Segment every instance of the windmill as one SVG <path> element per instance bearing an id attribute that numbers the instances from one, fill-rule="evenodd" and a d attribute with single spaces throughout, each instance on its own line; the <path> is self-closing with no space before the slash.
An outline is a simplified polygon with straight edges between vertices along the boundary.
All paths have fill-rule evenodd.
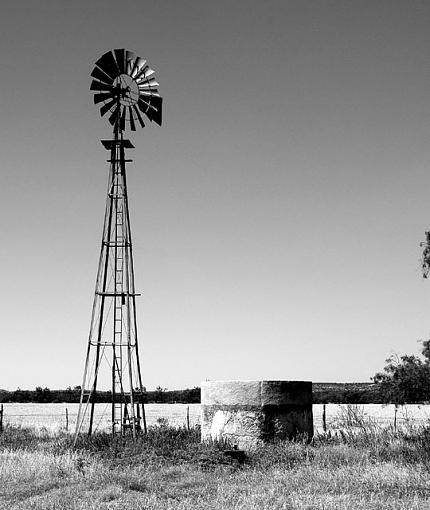
<path id="1" fill-rule="evenodd" d="M 94 79 L 89 89 L 94 91 L 94 104 L 101 104 L 100 113 L 108 118 L 113 127 L 113 139 L 100 141 L 110 154 L 108 188 L 101 246 L 81 394 L 75 433 L 75 442 L 81 432 L 91 433 L 97 428 L 95 408 L 98 398 L 98 390 L 102 385 L 111 389 L 110 401 L 107 405 L 110 409 L 112 435 L 131 433 L 134 438 L 140 430 L 146 431 L 146 424 L 143 397 L 144 392 L 140 367 L 136 314 L 136 297 L 134 273 L 126 174 L 126 149 L 134 148 L 131 142 L 123 137 L 127 128 L 135 132 L 136 126 L 145 127 L 144 118 L 161 126 L 162 114 L 162 99 L 158 92 L 154 72 L 143 59 L 124 49 L 115 49 L 104 54 L 96 63 L 91 75 Z"/>

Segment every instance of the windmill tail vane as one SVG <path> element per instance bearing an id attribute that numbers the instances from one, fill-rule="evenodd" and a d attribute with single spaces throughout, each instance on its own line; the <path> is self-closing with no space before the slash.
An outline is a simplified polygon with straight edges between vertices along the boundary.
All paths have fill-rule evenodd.
<path id="1" fill-rule="evenodd" d="M 162 99 L 159 94 L 153 71 L 144 60 L 125 49 L 115 49 L 104 54 L 96 63 L 91 75 L 93 79 L 90 88 L 94 93 L 94 104 L 101 104 L 100 111 L 102 116 L 109 114 L 108 119 L 114 128 L 112 140 L 102 140 L 103 147 L 110 152 L 109 182 L 103 228 L 103 234 L 95 290 L 81 394 L 75 433 L 75 443 L 80 433 L 86 431 L 89 435 L 96 430 L 105 417 L 98 412 L 100 407 L 110 407 L 109 422 L 112 435 L 130 433 L 134 439 L 140 431 L 146 431 L 145 411 L 144 407 L 145 391 L 142 382 L 137 329 L 136 297 L 140 295 L 135 290 L 133 257 L 126 173 L 126 150 L 134 148 L 133 144 L 123 136 L 126 129 L 135 131 L 138 125 L 143 128 L 145 118 L 161 126 L 162 118 Z M 95 407 L 103 401 L 105 406 Z M 100 388 L 110 389 L 101 393 Z"/>

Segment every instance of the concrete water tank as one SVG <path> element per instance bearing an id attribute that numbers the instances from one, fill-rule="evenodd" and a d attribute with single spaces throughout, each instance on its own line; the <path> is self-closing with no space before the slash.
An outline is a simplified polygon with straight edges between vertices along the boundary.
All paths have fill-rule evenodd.
<path id="1" fill-rule="evenodd" d="M 222 439 L 228 440 L 230 444 L 244 450 L 249 450 L 275 439 L 293 439 L 299 436 L 309 440 L 313 435 L 312 394 L 312 382 L 303 381 L 206 381 L 201 384 L 201 427 L 202 441 Z"/>

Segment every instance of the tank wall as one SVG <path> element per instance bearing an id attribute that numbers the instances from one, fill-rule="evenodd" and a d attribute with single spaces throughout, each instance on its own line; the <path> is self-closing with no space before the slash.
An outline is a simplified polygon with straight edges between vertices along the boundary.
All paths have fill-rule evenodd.
<path id="1" fill-rule="evenodd" d="M 215 440 L 226 440 L 240 449 L 249 450 L 275 439 L 291 439 L 301 435 L 311 438 L 313 434 L 312 395 L 312 383 L 303 381 L 211 381 L 202 383 L 201 390 L 201 413 L 202 441 Z"/>

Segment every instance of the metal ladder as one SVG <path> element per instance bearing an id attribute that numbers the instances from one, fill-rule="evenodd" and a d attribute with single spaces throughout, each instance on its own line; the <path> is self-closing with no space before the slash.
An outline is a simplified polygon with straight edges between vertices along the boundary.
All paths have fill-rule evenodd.
<path id="1" fill-rule="evenodd" d="M 124 239 L 123 230 L 124 226 L 122 193 L 120 196 L 119 189 L 120 187 L 117 180 L 116 185 L 116 194 L 117 198 L 115 216 L 115 261 L 114 284 L 114 334 L 113 343 L 114 357 L 112 370 L 114 399 L 113 408 L 112 425 L 114 434 L 121 432 L 124 415 L 124 402 L 118 401 L 116 396 L 124 394 L 122 377 L 123 373 L 122 367 L 123 359 L 123 317 L 122 308 L 124 297 L 123 289 L 124 257 Z"/>

